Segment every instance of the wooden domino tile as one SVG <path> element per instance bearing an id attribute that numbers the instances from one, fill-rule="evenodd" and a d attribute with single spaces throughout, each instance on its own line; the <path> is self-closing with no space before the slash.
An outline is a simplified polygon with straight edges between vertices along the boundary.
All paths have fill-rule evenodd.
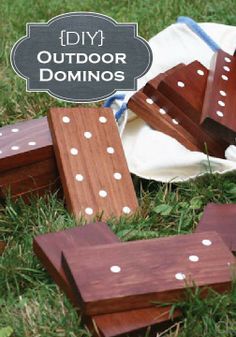
<path id="1" fill-rule="evenodd" d="M 174 72 L 170 74 L 163 79 L 158 86 L 159 93 L 161 93 L 169 99 L 193 121 L 197 123 L 200 123 L 204 95 L 207 82 L 208 71 L 199 61 L 194 61 L 188 65 L 183 68 L 178 69 Z"/>
<path id="2" fill-rule="evenodd" d="M 165 73 L 161 73 L 156 76 L 151 80 L 147 82 L 143 89 L 143 91 L 148 97 L 152 98 L 151 96 L 155 97 L 155 91 L 157 90 L 161 80 L 167 76 L 173 73 L 178 70 L 182 69 L 186 66 L 184 65 L 186 64 L 180 63 L 166 71 Z"/>
<path id="3" fill-rule="evenodd" d="M 49 130 L 47 120 L 46 118 L 41 118 L 39 119 L 31 120 L 7 126 L 0 128 L 0 172 L 16 168 L 41 161 L 50 158 L 54 158 L 51 136 Z"/>
<path id="4" fill-rule="evenodd" d="M 194 137 L 201 151 L 214 156 L 224 158 L 225 156 L 225 149 L 227 148 L 228 144 L 218 139 L 202 127 L 197 120 L 191 118 L 188 113 L 189 109 L 185 104 L 181 104 L 181 100 L 189 104 L 193 98 L 197 101 L 199 94 L 201 102 L 203 102 L 205 86 L 207 78 L 208 70 L 196 61 L 186 66 L 182 65 L 177 66 L 170 71 L 160 75 L 147 83 L 143 89 L 143 92 L 169 115 Z M 180 96 L 181 92 L 180 87 L 177 87 L 177 94 L 179 91 L 179 105 L 175 105 L 175 96 L 171 101 L 172 96 L 168 97 L 164 96 L 158 89 L 160 84 L 164 81 L 173 85 L 173 78 L 179 78 L 179 74 L 187 74 L 188 80 L 191 76 L 191 87 L 188 82 L 189 90 L 182 90 L 182 96 Z M 194 114 L 200 118 L 201 110 Z M 170 88 L 174 90 L 174 86 Z M 194 88 L 200 89 L 198 91 Z"/>
<path id="5" fill-rule="evenodd" d="M 174 119 L 168 114 L 166 112 L 165 108 L 157 104 L 141 90 L 132 96 L 128 102 L 128 108 L 134 112 L 145 121 L 154 129 L 162 132 L 174 138 L 187 148 L 193 151 L 201 151 L 201 147 L 198 140 L 196 139 L 178 123 L 178 121 Z"/>
<path id="6" fill-rule="evenodd" d="M 206 232 L 149 240 L 136 241 L 120 244 L 111 244 L 78 249 L 73 251 L 64 249 L 62 256 L 62 261 L 64 269 L 76 292 L 78 300 L 86 314 L 93 315 L 139 308 L 151 307 L 154 301 L 164 302 L 175 301 L 184 298 L 186 285 L 191 286 L 195 284 L 200 287 L 210 286 L 218 291 L 224 291 L 230 289 L 232 277 L 232 270 L 235 266 L 235 258 L 218 234 L 214 232 Z"/>
<path id="7" fill-rule="evenodd" d="M 214 54 L 211 64 L 207 84 L 201 118 L 201 123 L 210 131 L 214 134 L 219 136 L 227 142 L 231 144 L 236 144 L 236 97 L 235 93 L 236 73 L 236 57 L 232 56 L 221 50 L 219 52 Z"/>
<path id="8" fill-rule="evenodd" d="M 120 242 L 118 238 L 109 228 L 105 223 L 95 223 L 79 227 L 73 228 L 55 233 L 50 233 L 38 236 L 33 240 L 33 248 L 35 253 L 43 265 L 57 284 L 65 293 L 74 306 L 78 308 L 79 304 L 71 286 L 62 268 L 61 259 L 62 250 L 69 249 L 73 250 L 82 247 Z M 161 308 L 147 308 L 111 314 L 100 315 L 89 317 L 85 317 L 84 320 L 91 330 L 95 329 L 98 333 L 98 337 L 111 337 L 116 336 L 156 324 L 159 324 L 170 320 L 170 314 L 169 316 L 170 307 Z M 174 319 L 180 316 L 180 312 L 176 311 L 173 316 Z"/>
<path id="9" fill-rule="evenodd" d="M 77 307 L 79 302 L 75 300 L 75 297 L 71 287 L 66 277 L 61 264 L 61 254 L 63 249 L 73 248 L 84 246 L 119 242 L 119 239 L 113 233 L 105 223 L 99 223 L 89 224 L 81 227 L 77 227 L 58 232 L 41 235 L 34 238 L 33 245 L 33 250 L 46 269 L 54 280 L 65 293 L 72 303 Z"/>
<path id="10" fill-rule="evenodd" d="M 27 203 L 33 195 L 41 196 L 50 191 L 54 192 L 60 189 L 60 182 L 53 149 L 50 131 L 48 126 L 47 117 L 38 119 L 26 121 L 0 128 L 0 198 L 5 200 L 5 196 L 10 194 L 11 198 L 15 199 L 21 196 Z"/>
<path id="11" fill-rule="evenodd" d="M 51 159 L 48 159 L 41 162 L 31 164 L 18 168 L 3 172 L 0 175 L 0 196 L 3 198 L 10 193 L 11 197 L 15 198 L 24 194 L 35 190 L 39 190 L 45 187 L 49 187 L 56 183 L 59 187 L 59 176 L 56 165 L 55 160 Z"/>
<path id="12" fill-rule="evenodd" d="M 95 331 L 98 331 L 98 337 L 110 337 L 123 336 L 128 333 L 133 333 L 132 336 L 137 336 L 137 332 L 138 332 L 142 329 L 149 327 L 153 327 L 155 337 L 158 335 L 157 333 L 162 331 L 182 316 L 179 310 L 175 310 L 171 319 L 170 314 L 171 306 L 166 306 L 162 307 L 154 307 L 132 310 L 121 312 L 109 314 L 93 316 L 93 323 L 95 326 Z M 145 337 L 145 330 L 143 334 Z"/>
<path id="13" fill-rule="evenodd" d="M 213 230 L 217 232 L 222 238 L 225 242 L 231 251 L 236 252 L 236 204 L 218 204 L 210 203 L 205 207 L 203 215 L 198 225 L 197 224 L 196 232 L 210 231 Z"/>
<path id="14" fill-rule="evenodd" d="M 1 256 L 6 246 L 6 243 L 4 241 L 0 241 L 0 254 Z"/>
<path id="15" fill-rule="evenodd" d="M 105 219 L 112 216 L 118 216 L 130 214 L 136 210 L 137 206 L 137 200 L 129 171 L 126 162 L 120 138 L 113 114 L 111 109 L 103 108 L 54 108 L 50 110 L 48 118 L 53 140 L 56 157 L 66 201 L 68 208 L 75 217 L 79 219 L 83 216 L 87 219 L 92 219 L 98 214 Z"/>

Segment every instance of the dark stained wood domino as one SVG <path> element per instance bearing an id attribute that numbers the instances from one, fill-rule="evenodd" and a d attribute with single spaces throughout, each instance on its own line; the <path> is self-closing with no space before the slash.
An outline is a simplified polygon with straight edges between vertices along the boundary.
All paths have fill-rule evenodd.
<path id="1" fill-rule="evenodd" d="M 129 171 L 127 165 L 116 123 L 111 109 L 103 108 L 54 108 L 50 110 L 48 118 L 53 140 L 56 157 L 66 201 L 69 210 L 74 214 L 77 219 L 83 216 L 88 219 L 94 218 L 95 214 L 99 214 L 105 219 L 112 216 L 119 216 L 133 213 L 137 207 L 137 200 Z"/>
<path id="2" fill-rule="evenodd" d="M 55 160 L 50 158 L 43 161 L 31 164 L 4 172 L 0 173 L 0 196 L 4 197 L 10 193 L 11 197 L 15 198 L 26 193 L 45 187 L 49 187 L 57 182 L 59 187 L 59 176 Z"/>
<path id="3" fill-rule="evenodd" d="M 154 78 L 147 82 L 143 89 L 143 91 L 148 97 L 153 98 L 151 97 L 152 95 L 155 99 L 155 93 L 158 88 L 159 85 L 161 80 L 167 76 L 173 73 L 178 70 L 182 69 L 186 66 L 184 65 L 186 64 L 180 63 L 166 71 L 165 73 L 161 73 L 154 77 Z"/>
<path id="4" fill-rule="evenodd" d="M 232 269 L 235 263 L 235 258 L 218 234 L 214 232 L 205 232 L 150 240 L 146 240 L 119 244 L 111 244 L 74 250 L 63 250 L 62 262 L 67 275 L 77 294 L 77 298 L 86 314 L 93 315 L 139 308 L 151 307 L 154 301 L 161 301 L 166 302 L 180 300 L 185 294 L 186 282 L 190 287 L 194 284 L 200 287 L 209 286 L 218 291 L 224 291 L 230 289 L 232 277 Z"/>
<path id="5" fill-rule="evenodd" d="M 167 323 L 169 326 L 175 320 L 181 317 L 181 314 L 179 310 L 176 310 L 171 318 L 170 312 L 171 306 L 166 306 L 162 307 L 153 307 L 141 309 L 132 310 L 121 312 L 109 314 L 93 316 L 93 323 L 95 327 L 95 331 L 99 332 L 98 337 L 110 337 L 123 336 L 128 333 L 134 333 L 134 336 L 136 336 L 137 330 L 153 326 L 155 332 L 155 336 L 157 336 L 157 332 L 159 332 L 163 330 Z"/>
<path id="6" fill-rule="evenodd" d="M 32 199 L 46 196 L 50 193 L 57 193 L 57 197 L 61 198 L 62 200 L 63 196 L 60 183 L 61 182 L 56 181 L 55 183 L 48 184 L 39 188 L 31 189 L 29 189 L 26 193 L 26 191 L 20 194 L 15 195 L 11 197 L 13 201 L 15 201 L 20 198 L 24 200 L 25 203 L 31 203 Z M 6 194 L 4 194 L 3 202 L 5 199 Z"/>
<path id="7" fill-rule="evenodd" d="M 217 232 L 222 238 L 225 242 L 231 251 L 236 252 L 236 204 L 218 204 L 210 203 L 205 207 L 203 215 L 199 223 L 196 228 L 196 232 L 210 231 L 213 230 Z"/>
<path id="8" fill-rule="evenodd" d="M 215 135 L 218 135 L 227 142 L 231 144 L 236 144 L 236 97 L 235 93 L 236 73 L 236 57 L 230 55 L 222 50 L 214 54 L 211 64 L 207 84 L 201 118 L 201 124 Z"/>
<path id="9" fill-rule="evenodd" d="M 76 301 L 72 288 L 66 277 L 61 264 L 61 258 L 62 250 L 70 248 L 73 249 L 77 247 L 111 243 L 116 243 L 120 241 L 117 237 L 109 228 L 105 223 L 98 222 L 96 223 L 73 228 L 53 233 L 44 234 L 36 237 L 33 242 L 33 248 L 34 252 L 57 284 L 65 293 L 72 303 L 76 306 L 78 306 L 78 301 Z"/>
<path id="10" fill-rule="evenodd" d="M 96 223 L 74 228 L 58 232 L 41 235 L 36 237 L 33 242 L 33 248 L 35 253 L 44 267 L 49 273 L 53 279 L 70 300 L 77 309 L 79 304 L 72 288 L 66 276 L 62 267 L 61 258 L 62 250 L 70 248 L 69 249 L 73 250 L 79 247 L 93 246 L 100 244 L 118 243 L 119 241 L 118 237 L 113 233 L 105 223 Z M 107 337 L 111 337 L 134 331 L 146 327 L 165 322 L 170 320 L 170 307 L 168 306 L 164 308 L 149 308 L 127 311 L 129 312 L 124 312 L 87 317 L 84 320 L 91 329 L 99 332 L 97 336 Z M 180 317 L 180 311 L 175 311 L 173 317 L 174 318 Z"/>
<path id="11" fill-rule="evenodd" d="M 169 99 L 193 121 L 197 123 L 200 123 L 204 95 L 206 87 L 207 81 L 208 71 L 199 61 L 194 61 L 188 65 L 183 68 L 178 69 L 161 80 L 158 86 L 158 91 L 162 94 Z"/>
<path id="12" fill-rule="evenodd" d="M 14 199 L 21 197 L 28 202 L 34 193 L 40 196 L 49 191 L 55 192 L 60 187 L 59 176 L 55 159 L 50 131 L 48 125 L 47 118 L 41 118 L 22 122 L 0 128 L 0 198 L 4 199 L 6 195 L 10 195 Z"/>
<path id="13" fill-rule="evenodd" d="M 0 241 L 0 254 L 1 256 L 6 246 L 6 243 L 4 241 Z"/>
<path id="14" fill-rule="evenodd" d="M 170 115 L 167 114 L 165 108 L 153 102 L 151 98 L 144 94 L 142 90 L 140 90 L 131 97 L 128 102 L 128 108 L 134 112 L 145 121 L 154 129 L 162 132 L 174 138 L 187 148 L 193 151 L 201 151 L 201 147 L 198 140 L 194 138 L 191 134 L 180 125 L 177 120 L 173 119 Z"/>
<path id="15" fill-rule="evenodd" d="M 206 152 L 210 155 L 225 158 L 225 149 L 227 148 L 228 144 L 215 137 L 199 124 L 200 114 L 201 116 L 200 102 L 202 103 L 204 98 L 206 82 L 207 80 L 208 70 L 202 65 L 197 60 L 187 66 L 181 65 L 174 68 L 170 71 L 160 75 L 147 83 L 143 89 L 143 92 L 157 104 L 169 115 L 173 118 L 196 139 L 198 145 L 202 152 Z M 161 82 L 163 81 L 168 84 L 175 94 L 168 96 L 164 96 L 158 89 Z M 176 85 L 180 73 L 181 77 L 186 87 L 182 88 Z M 194 106 L 199 107 L 199 111 L 194 110 Z M 187 80 L 183 79 L 183 77 L 186 73 Z M 193 117 L 188 113 L 193 111 Z M 189 107 L 191 103 L 193 105 L 191 110 Z"/>
<path id="16" fill-rule="evenodd" d="M 53 150 L 51 137 L 48 126 L 47 119 L 45 118 L 41 118 L 39 119 L 31 120 L 7 126 L 0 128 L 0 172 L 16 168 L 41 161 L 50 158 L 54 158 L 54 154 Z"/>

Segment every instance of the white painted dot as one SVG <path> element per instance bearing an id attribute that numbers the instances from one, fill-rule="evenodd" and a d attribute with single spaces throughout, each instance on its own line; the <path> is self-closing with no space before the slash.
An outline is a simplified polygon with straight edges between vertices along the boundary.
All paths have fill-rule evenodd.
<path id="1" fill-rule="evenodd" d="M 2 133 L 0 133 L 0 136 L 2 136 Z"/>
<path id="2" fill-rule="evenodd" d="M 220 95 L 225 97 L 226 96 L 226 92 L 222 90 L 219 91 Z"/>
<path id="3" fill-rule="evenodd" d="M 199 257 L 195 255 L 190 255 L 189 258 L 190 261 L 193 262 L 198 262 L 199 261 Z"/>
<path id="4" fill-rule="evenodd" d="M 107 196 L 107 192 L 104 190 L 100 190 L 99 192 L 99 196 L 103 198 L 105 198 Z"/>
<path id="5" fill-rule="evenodd" d="M 110 267 L 110 271 L 113 273 L 119 273 L 121 270 L 120 266 L 114 266 L 116 265 Z"/>
<path id="6" fill-rule="evenodd" d="M 204 239 L 203 241 L 202 239 L 202 244 L 205 246 L 210 246 L 212 243 L 212 241 L 208 239 Z"/>
<path id="7" fill-rule="evenodd" d="M 77 179 L 75 180 L 79 182 L 83 181 L 84 178 L 82 174 L 76 174 L 75 179 Z"/>
<path id="8" fill-rule="evenodd" d="M 223 117 L 224 116 L 223 112 L 219 111 L 216 111 L 216 113 L 219 117 Z"/>
<path id="9" fill-rule="evenodd" d="M 121 180 L 122 177 L 121 173 L 117 172 L 115 172 L 114 175 L 113 175 L 116 180 Z"/>
<path id="10" fill-rule="evenodd" d="M 76 155 L 78 154 L 78 149 L 74 148 L 71 148 L 70 151 L 71 154 L 75 156 Z"/>
<path id="11" fill-rule="evenodd" d="M 227 81 L 228 79 L 229 78 L 225 75 L 223 75 L 221 76 L 223 80 Z"/>
<path id="12" fill-rule="evenodd" d="M 185 85 L 184 82 L 180 81 L 179 82 L 178 80 L 177 85 L 182 88 L 186 86 Z"/>
<path id="13" fill-rule="evenodd" d="M 228 57 L 225 57 L 224 60 L 228 63 L 232 62 L 230 61 L 232 60 Z"/>
<path id="14" fill-rule="evenodd" d="M 147 98 L 146 101 L 148 104 L 153 104 L 154 102 L 151 98 Z"/>
<path id="15" fill-rule="evenodd" d="M 18 128 L 14 128 L 10 130 L 12 131 L 11 132 L 15 133 L 19 132 L 19 129 Z"/>
<path id="16" fill-rule="evenodd" d="M 11 149 L 12 150 L 14 151 L 19 150 L 19 146 L 12 146 Z"/>
<path id="17" fill-rule="evenodd" d="M 204 71 L 200 69 L 198 69 L 197 72 L 200 76 L 203 76 L 204 75 Z"/>
<path id="18" fill-rule="evenodd" d="M 36 142 L 35 141 L 31 141 L 27 144 L 30 146 L 35 146 L 36 144 Z"/>
<path id="19" fill-rule="evenodd" d="M 92 133 L 88 131 L 84 132 L 84 136 L 87 140 L 88 139 L 92 138 Z"/>
<path id="20" fill-rule="evenodd" d="M 2 150 L 0 150 L 0 154 L 2 154 Z"/>
<path id="21" fill-rule="evenodd" d="M 228 66 L 224 66 L 223 69 L 228 72 L 230 71 L 230 68 Z"/>
<path id="22" fill-rule="evenodd" d="M 223 101 L 219 100 L 218 103 L 220 106 L 224 107 L 225 105 L 225 103 Z"/>
<path id="23" fill-rule="evenodd" d="M 166 110 L 164 108 L 160 108 L 159 110 L 160 114 L 165 115 L 166 114 Z"/>
<path id="24" fill-rule="evenodd" d="M 176 273 L 175 276 L 176 279 L 179 280 L 184 280 L 186 278 L 185 274 L 180 272 L 181 273 Z"/>
<path id="25" fill-rule="evenodd" d="M 126 207 L 122 207 L 124 208 L 122 209 L 124 214 L 128 214 L 132 211 L 131 210 L 128 206 L 124 206 Z"/>
<path id="26" fill-rule="evenodd" d="M 88 206 L 85 210 L 85 213 L 88 215 L 92 215 L 93 213 L 93 209 L 89 207 Z"/>
<path id="27" fill-rule="evenodd" d="M 176 119 L 172 119 L 173 124 L 178 125 L 179 123 Z"/>
<path id="28" fill-rule="evenodd" d="M 112 154 L 114 154 L 115 151 L 113 147 L 107 147 L 107 153 Z"/>
<path id="29" fill-rule="evenodd" d="M 67 124 L 70 123 L 70 118 L 67 116 L 63 116 L 62 121 Z"/>
<path id="30" fill-rule="evenodd" d="M 103 116 L 100 116 L 99 119 L 100 123 L 104 124 L 105 123 L 107 122 L 107 118 Z"/>

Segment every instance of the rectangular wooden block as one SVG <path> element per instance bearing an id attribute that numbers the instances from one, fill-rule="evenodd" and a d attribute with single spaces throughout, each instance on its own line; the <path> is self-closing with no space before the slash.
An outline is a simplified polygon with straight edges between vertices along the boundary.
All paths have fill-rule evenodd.
<path id="1" fill-rule="evenodd" d="M 103 108 L 52 108 L 49 114 L 49 123 L 52 135 L 56 157 L 67 205 L 70 210 L 78 220 L 83 216 L 87 219 L 94 218 L 97 214 L 104 219 L 113 216 L 119 216 L 132 213 L 136 210 L 137 204 L 137 200 L 129 171 L 127 165 L 116 123 L 111 109 Z"/>
<path id="2" fill-rule="evenodd" d="M 25 203 L 31 203 L 32 199 L 35 199 L 35 197 L 39 198 L 40 197 L 45 197 L 50 193 L 54 194 L 55 192 L 59 198 L 63 198 L 63 195 L 61 189 L 60 183 L 57 181 L 48 185 L 48 184 L 39 188 L 32 189 L 27 191 L 20 194 L 15 194 L 17 195 L 12 196 L 12 200 L 15 201 L 20 198 L 24 200 Z M 6 196 L 4 193 L 3 202 L 4 202 Z"/>
<path id="3" fill-rule="evenodd" d="M 0 128 L 0 198 L 4 200 L 6 195 L 10 195 L 14 200 L 21 196 L 27 203 L 33 195 L 37 195 L 41 196 L 49 191 L 54 192 L 60 188 L 59 176 L 57 168 L 53 149 L 51 136 L 48 125 L 47 118 L 41 118 L 17 123 L 13 125 L 5 126 Z"/>
<path id="4" fill-rule="evenodd" d="M 235 93 L 236 73 L 236 58 L 221 50 L 219 52 L 215 53 L 212 59 L 205 95 L 201 119 L 203 126 L 214 134 L 219 136 L 227 142 L 231 144 L 236 144 L 236 97 Z"/>
<path id="5" fill-rule="evenodd" d="M 18 168 L 22 166 L 26 166 L 30 164 L 42 161 L 50 158 L 54 158 L 54 154 L 53 150 L 51 137 L 50 132 L 48 127 L 47 118 L 41 118 L 39 119 L 31 120 L 7 126 L 0 128 L 0 172 L 6 171 L 12 169 Z"/>
<path id="6" fill-rule="evenodd" d="M 115 243 L 119 242 L 118 238 L 109 228 L 105 223 L 95 223 L 79 227 L 73 228 L 58 232 L 41 235 L 36 237 L 33 242 L 33 248 L 35 253 L 43 265 L 57 284 L 65 293 L 73 304 L 74 306 L 78 308 L 79 304 L 72 288 L 66 276 L 62 267 L 61 258 L 62 250 L 67 249 L 75 250 L 79 247 L 94 246 L 93 245 Z M 170 307 L 160 308 L 147 308 L 111 314 L 99 315 L 85 318 L 84 320 L 91 329 L 97 331 L 99 337 L 112 337 L 131 332 L 146 327 L 165 322 L 170 320 Z M 174 314 L 174 318 L 180 316 L 180 312 L 176 311 Z"/>
<path id="7" fill-rule="evenodd" d="M 213 156 L 224 158 L 225 150 L 228 145 L 224 142 L 207 131 L 200 125 L 198 120 L 201 114 L 201 110 L 194 110 L 194 105 L 200 97 L 201 102 L 203 102 L 208 71 L 201 63 L 195 61 L 187 65 L 181 65 L 162 75 L 162 74 L 146 84 L 142 91 L 162 108 L 165 112 L 173 118 L 196 139 L 198 146 L 201 150 L 201 151 Z M 167 83 L 174 92 L 172 96 L 165 96 L 159 90 L 159 85 L 163 82 Z M 180 73 L 182 75 L 187 74 L 186 87 L 182 88 L 176 85 Z M 187 103 L 190 104 L 193 102 L 192 110 L 185 106 Z M 194 111 L 194 115 L 198 118 L 189 115 L 189 111 Z M 196 104 L 200 108 L 200 104 Z"/>
<path id="8" fill-rule="evenodd" d="M 70 248 L 75 249 L 76 247 L 89 246 L 100 244 L 115 243 L 120 241 L 117 237 L 109 228 L 105 223 L 99 222 L 69 229 L 58 232 L 41 235 L 34 238 L 33 245 L 34 254 L 35 253 L 54 280 L 65 293 L 72 303 L 76 306 L 78 306 L 78 302 L 75 298 L 72 288 L 66 277 L 61 264 L 61 258 L 62 250 Z"/>
<path id="9" fill-rule="evenodd" d="M 174 119 L 168 114 L 166 112 L 165 108 L 154 103 L 152 99 L 144 94 L 142 90 L 140 90 L 132 96 L 128 102 L 128 108 L 134 112 L 145 121 L 154 129 L 162 132 L 174 138 L 183 145 L 190 150 L 195 151 L 201 151 L 201 145 L 197 139 L 196 139 L 186 130 Z"/>
<path id="10" fill-rule="evenodd" d="M 10 193 L 11 197 L 14 198 L 20 195 L 48 186 L 48 188 L 57 182 L 59 187 L 59 176 L 55 160 L 51 158 L 43 161 L 31 164 L 0 173 L 0 196 L 3 198 Z"/>
<path id="11" fill-rule="evenodd" d="M 93 323 L 95 326 L 95 330 L 99 332 L 97 337 L 107 337 L 126 336 L 129 332 L 129 336 L 146 336 L 145 329 L 142 335 L 140 330 L 149 327 L 153 327 L 153 334 L 150 336 L 156 337 L 161 332 L 178 320 L 182 315 L 178 309 L 174 312 L 172 318 L 170 314 L 171 306 L 157 307 L 144 308 L 109 314 L 93 316 Z"/>
<path id="12" fill-rule="evenodd" d="M 218 204 L 210 203 L 205 207 L 203 215 L 198 225 L 197 224 L 196 232 L 211 231 L 216 231 L 220 235 L 227 245 L 231 251 L 236 252 L 236 204 Z"/>
<path id="13" fill-rule="evenodd" d="M 147 82 L 143 89 L 143 92 L 149 97 L 150 97 L 155 94 L 156 89 L 157 90 L 161 80 L 167 76 L 172 74 L 178 70 L 182 69 L 183 70 L 186 66 L 185 64 L 181 63 L 180 63 L 163 73 L 161 73 L 156 76 L 151 80 Z"/>
<path id="14" fill-rule="evenodd" d="M 193 121 L 199 124 L 200 122 L 203 103 L 204 94 L 206 87 L 207 81 L 208 71 L 200 62 L 196 61 L 191 63 L 183 68 L 178 69 L 174 72 L 165 77 L 158 85 L 158 91 L 162 94 L 169 99 Z"/>
<path id="15" fill-rule="evenodd" d="M 93 315 L 139 308 L 151 307 L 154 301 L 162 302 L 176 301 L 184 297 L 186 284 L 191 287 L 195 284 L 200 287 L 209 286 L 219 291 L 224 291 L 230 288 L 232 277 L 232 269 L 235 263 L 235 258 L 217 233 L 213 232 L 206 232 L 149 240 L 131 242 L 120 244 L 111 244 L 74 250 L 63 250 L 62 262 L 67 275 L 77 294 L 77 298 L 86 314 Z"/>
<path id="16" fill-rule="evenodd" d="M 4 241 L 0 241 L 0 254 L 1 256 L 5 248 L 6 244 Z"/>

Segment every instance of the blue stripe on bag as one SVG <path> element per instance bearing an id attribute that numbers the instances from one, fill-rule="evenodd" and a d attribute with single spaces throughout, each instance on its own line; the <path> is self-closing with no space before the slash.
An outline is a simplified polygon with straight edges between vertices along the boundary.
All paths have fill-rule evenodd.
<path id="1" fill-rule="evenodd" d="M 215 52 L 219 51 L 221 49 L 219 45 L 200 27 L 194 20 L 188 17 L 182 16 L 181 16 L 177 18 L 177 23 L 183 23 L 185 24 L 197 35 Z"/>

